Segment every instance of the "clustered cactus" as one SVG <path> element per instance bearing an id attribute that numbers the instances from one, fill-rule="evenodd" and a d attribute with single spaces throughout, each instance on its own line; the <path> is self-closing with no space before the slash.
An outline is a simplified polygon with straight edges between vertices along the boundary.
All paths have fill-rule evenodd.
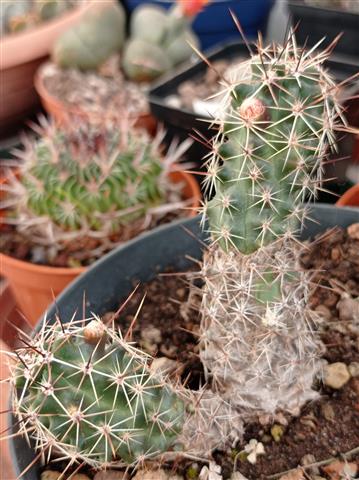
<path id="1" fill-rule="evenodd" d="M 241 420 L 228 422 L 228 415 L 233 418 L 230 406 L 197 392 L 192 395 L 159 374 L 150 370 L 150 357 L 134 347 L 113 325 L 106 326 L 99 318 L 94 317 L 85 321 L 73 321 L 62 325 L 59 317 L 53 325 L 44 323 L 40 331 L 32 338 L 24 339 L 24 348 L 19 348 L 13 356 L 17 361 L 11 366 L 11 380 L 13 387 L 14 412 L 18 420 L 19 433 L 35 440 L 35 447 L 48 459 L 52 454 L 68 462 L 68 467 L 77 462 L 84 462 L 95 467 L 135 465 L 162 454 L 183 450 L 204 453 L 226 441 L 230 432 L 238 428 L 241 432 Z"/>
<path id="2" fill-rule="evenodd" d="M 125 35 L 125 26 L 126 18 L 124 10 L 120 3 L 109 0 L 96 2 L 92 8 L 87 12 L 79 23 L 65 31 L 59 38 L 55 44 L 53 50 L 52 57 L 54 61 L 59 67 L 66 68 L 77 68 L 84 71 L 89 70 L 96 69 L 109 58 L 110 55 L 119 51 L 124 43 Z"/>
<path id="3" fill-rule="evenodd" d="M 44 21 L 50 20 L 55 17 L 61 14 L 75 5 L 74 0 L 1 0 L 1 7 L 0 17 L 1 21 L 0 28 L 1 35 L 22 31 L 31 27 L 35 26 Z"/>
<path id="4" fill-rule="evenodd" d="M 25 149 L 17 152 L 21 162 L 17 176 L 12 175 L 4 189 L 8 192 L 5 202 L 8 209 L 8 221 L 16 224 L 17 230 L 37 244 L 61 247 L 64 242 L 89 236 L 105 242 L 114 234 L 120 233 L 125 226 L 133 227 L 139 222 L 148 223 L 155 215 L 160 216 L 177 207 L 183 206 L 179 189 L 168 177 L 170 170 L 186 148 L 186 144 L 170 149 L 166 156 L 161 155 L 160 146 L 164 133 L 160 131 L 155 139 L 150 139 L 146 132 L 133 130 L 130 123 L 124 119 L 115 129 L 113 124 L 100 129 L 95 125 L 83 123 L 81 127 L 71 125 L 63 129 L 43 120 L 42 127 L 37 128 L 38 139 L 24 141 Z"/>
<path id="5" fill-rule="evenodd" d="M 258 53 L 239 66 L 231 83 L 225 86 L 224 99 L 215 123 L 220 127 L 208 163 L 207 189 L 209 193 L 215 192 L 215 196 L 204 204 L 204 214 L 208 221 L 212 244 L 205 256 L 201 275 L 204 281 L 201 311 L 201 361 L 222 396 L 240 409 L 273 414 L 280 409 L 296 413 L 302 404 L 317 394 L 312 389 L 313 379 L 320 370 L 320 345 L 314 328 L 315 316 L 308 306 L 311 275 L 300 268 L 298 259 L 301 249 L 296 236 L 309 212 L 305 204 L 320 188 L 323 161 L 334 142 L 334 131 L 341 112 L 335 97 L 336 91 L 333 81 L 322 67 L 330 52 L 315 53 L 313 49 L 306 52 L 297 46 L 292 32 L 284 47 L 277 45 L 263 47 L 258 43 Z"/>
<path id="6" fill-rule="evenodd" d="M 191 45 L 198 47 L 200 42 L 190 27 L 190 22 L 207 1 L 196 0 L 192 9 L 184 2 L 175 2 L 168 12 L 158 5 L 143 5 L 137 8 L 132 15 L 130 29 L 130 37 L 125 46 L 122 64 L 124 71 L 128 78 L 135 81 L 150 81 L 154 79 L 190 57 L 193 51 Z"/>

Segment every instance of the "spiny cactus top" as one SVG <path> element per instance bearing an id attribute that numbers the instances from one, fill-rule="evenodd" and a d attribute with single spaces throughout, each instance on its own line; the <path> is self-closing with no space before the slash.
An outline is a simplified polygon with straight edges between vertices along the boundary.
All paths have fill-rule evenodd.
<path id="1" fill-rule="evenodd" d="M 8 192 L 7 206 L 14 207 L 9 210 L 10 220 L 14 217 L 18 230 L 40 244 L 52 244 L 68 239 L 89 235 L 104 239 L 117 232 L 124 226 L 144 217 L 160 206 L 180 200 L 179 187 L 171 183 L 168 178 L 169 171 L 172 165 L 183 152 L 183 146 L 177 149 L 171 149 L 165 158 L 160 151 L 162 132 L 154 139 L 150 139 L 145 132 L 131 130 L 131 125 L 125 121 L 116 130 L 112 127 L 99 129 L 94 126 L 86 125 L 65 130 L 60 129 L 50 124 L 44 123 L 38 131 L 40 135 L 38 140 L 25 140 L 25 150 L 17 152 L 21 160 L 18 177 L 12 176 L 6 188 Z"/>
<path id="2" fill-rule="evenodd" d="M 274 414 L 279 408 L 296 414 L 302 404 L 318 395 L 312 388 L 314 378 L 320 371 L 321 346 L 315 328 L 316 315 L 309 309 L 310 273 L 301 271 L 298 259 L 300 252 L 299 241 L 295 238 L 307 214 L 304 203 L 314 196 L 320 186 L 323 161 L 334 142 L 334 134 L 341 112 L 336 100 L 336 86 L 322 66 L 330 51 L 319 53 L 298 49 L 291 31 L 284 46 L 275 45 L 264 47 L 258 41 L 258 53 L 233 70 L 233 81 L 225 87 L 225 96 L 216 122 L 220 128 L 208 164 L 206 183 L 209 193 L 215 192 L 214 197 L 205 204 L 212 244 L 205 255 L 201 275 L 203 282 L 201 312 L 201 359 L 206 370 L 225 399 L 241 410 Z"/>
<path id="3" fill-rule="evenodd" d="M 315 196 L 320 185 L 323 161 L 334 142 L 333 133 L 340 110 L 335 97 L 337 93 L 333 81 L 323 68 L 323 64 L 329 55 L 328 51 L 319 53 L 303 50 L 297 47 L 292 33 L 285 46 L 276 45 L 265 47 L 259 45 L 257 54 L 241 64 L 233 73 L 233 80 L 225 87 L 225 97 L 215 121 L 219 127 L 219 133 L 215 141 L 213 153 L 208 161 L 208 175 L 206 182 L 209 194 L 215 191 L 215 196 L 204 208 L 208 215 L 212 237 L 227 250 L 231 245 L 246 255 L 282 236 L 292 236 L 298 229 L 305 215 L 305 210 L 300 204 Z"/>
<path id="4" fill-rule="evenodd" d="M 65 325 L 59 321 L 52 325 L 44 323 L 40 331 L 32 338 L 24 337 L 24 346 L 11 355 L 16 361 L 11 366 L 12 397 L 14 414 L 18 417 L 19 432 L 34 439 L 36 449 L 41 450 L 47 460 L 53 456 L 68 461 L 70 465 L 78 461 L 102 468 L 111 465 L 133 465 L 166 453 L 183 450 L 203 455 L 218 447 L 223 447 L 233 435 L 237 438 L 242 434 L 242 421 L 237 414 L 233 413 L 230 405 L 208 391 L 192 392 L 170 382 L 166 377 L 150 368 L 151 358 L 128 342 L 114 325 L 105 326 L 98 317 L 94 317 L 87 322 L 72 320 Z"/>

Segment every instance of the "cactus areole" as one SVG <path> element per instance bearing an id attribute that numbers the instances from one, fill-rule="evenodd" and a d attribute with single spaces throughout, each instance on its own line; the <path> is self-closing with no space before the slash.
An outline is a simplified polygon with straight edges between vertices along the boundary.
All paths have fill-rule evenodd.
<path id="1" fill-rule="evenodd" d="M 213 142 L 213 150 L 207 162 L 208 173 L 205 182 L 210 197 L 214 195 L 204 206 L 204 219 L 208 219 L 209 231 L 212 244 L 205 256 L 201 275 L 204 282 L 201 311 L 201 359 L 209 376 L 225 398 L 238 408 L 272 414 L 281 409 L 296 413 L 301 405 L 318 394 L 312 388 L 314 378 L 320 370 L 320 343 L 315 332 L 315 314 L 309 310 L 310 274 L 301 271 L 299 264 L 300 245 L 296 238 L 308 213 L 305 203 L 315 196 L 320 187 L 323 161 L 334 144 L 334 132 L 341 120 L 341 111 L 336 100 L 337 88 L 323 66 L 330 52 L 305 51 L 297 47 L 292 31 L 284 46 L 275 45 L 264 47 L 258 41 L 258 52 L 234 71 L 232 81 L 226 84 L 216 121 L 219 131 Z"/>

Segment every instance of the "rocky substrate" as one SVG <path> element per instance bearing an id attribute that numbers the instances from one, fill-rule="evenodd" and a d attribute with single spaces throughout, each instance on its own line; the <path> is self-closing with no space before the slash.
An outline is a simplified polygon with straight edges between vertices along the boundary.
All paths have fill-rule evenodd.
<path id="1" fill-rule="evenodd" d="M 96 114 L 100 115 L 107 114 L 112 115 L 125 112 L 131 117 L 149 113 L 149 107 L 146 92 L 146 86 L 141 86 L 135 83 L 126 80 L 120 68 L 120 60 L 116 54 L 103 64 L 98 72 L 85 72 L 75 69 L 62 69 L 58 67 L 53 63 L 48 63 L 40 70 L 44 85 L 50 95 L 61 101 L 66 105 L 83 111 L 89 114 Z"/>
<path id="2" fill-rule="evenodd" d="M 72 480 L 163 480 L 343 480 L 358 478 L 359 472 L 359 224 L 354 224 L 346 230 L 340 229 L 331 230 L 316 239 L 303 254 L 302 261 L 304 267 L 316 271 L 311 299 L 312 308 L 321 314 L 320 334 L 325 347 L 324 358 L 327 362 L 322 382 L 318 385 L 321 395 L 320 399 L 305 406 L 298 417 L 280 414 L 269 424 L 266 418 L 247 426 L 244 441 L 225 451 L 214 452 L 213 461 L 210 465 L 196 461 L 180 459 L 175 463 L 159 467 L 149 466 L 136 472 L 111 471 L 96 473 L 89 471 L 85 474 L 71 476 Z M 202 367 L 198 357 L 198 340 L 199 323 L 198 312 L 183 310 L 188 294 L 186 275 L 168 272 L 159 276 L 154 280 L 136 291 L 119 321 L 124 332 L 132 325 L 132 337 L 145 350 L 156 357 L 151 368 L 161 368 L 187 379 L 190 388 L 196 388 L 203 379 Z M 145 291 L 147 295 L 138 321 L 133 325 L 134 316 Z M 47 471 L 42 474 L 42 480 L 56 480 L 51 474 Z M 113 314 L 109 311 L 104 320 Z"/>

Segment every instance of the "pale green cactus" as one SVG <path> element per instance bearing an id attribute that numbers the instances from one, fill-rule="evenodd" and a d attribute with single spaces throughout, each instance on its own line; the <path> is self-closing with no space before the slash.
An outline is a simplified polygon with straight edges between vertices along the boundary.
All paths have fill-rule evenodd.
<path id="1" fill-rule="evenodd" d="M 151 81 L 158 77 L 180 63 L 190 58 L 193 51 L 190 45 L 199 48 L 199 40 L 190 27 L 193 17 L 186 14 L 177 3 L 168 11 L 156 5 L 140 5 L 132 14 L 130 29 L 130 37 L 125 46 L 122 65 L 127 77 L 135 81 Z"/>
<path id="2" fill-rule="evenodd" d="M 124 9 L 120 3 L 107 0 L 103 2 L 97 2 L 94 6 L 84 17 L 80 22 L 63 33 L 56 42 L 53 49 L 52 56 L 53 61 L 59 66 L 63 68 L 77 68 L 81 70 L 95 70 L 113 54 L 119 52 L 124 42 L 125 34 L 125 21 L 126 19 Z"/>
<path id="3" fill-rule="evenodd" d="M 209 454 L 211 449 L 224 445 L 232 435 L 241 435 L 243 421 L 233 414 L 230 406 L 217 397 L 201 391 L 195 392 L 186 391 L 182 386 L 173 384 L 161 374 L 151 369 L 151 358 L 126 340 L 114 325 L 105 325 L 96 315 L 90 319 L 62 324 L 57 316 L 57 323 L 50 325 L 45 322 L 39 332 L 24 342 L 25 346 L 10 355 L 17 361 L 11 364 L 12 401 L 14 413 L 19 421 L 19 433 L 34 439 L 35 448 L 48 456 L 54 456 L 68 461 L 69 467 L 75 462 L 85 463 L 96 468 L 136 465 L 152 458 L 174 458 L 181 451 Z M 216 420 L 215 413 L 219 413 L 221 417 L 220 425 Z"/>

